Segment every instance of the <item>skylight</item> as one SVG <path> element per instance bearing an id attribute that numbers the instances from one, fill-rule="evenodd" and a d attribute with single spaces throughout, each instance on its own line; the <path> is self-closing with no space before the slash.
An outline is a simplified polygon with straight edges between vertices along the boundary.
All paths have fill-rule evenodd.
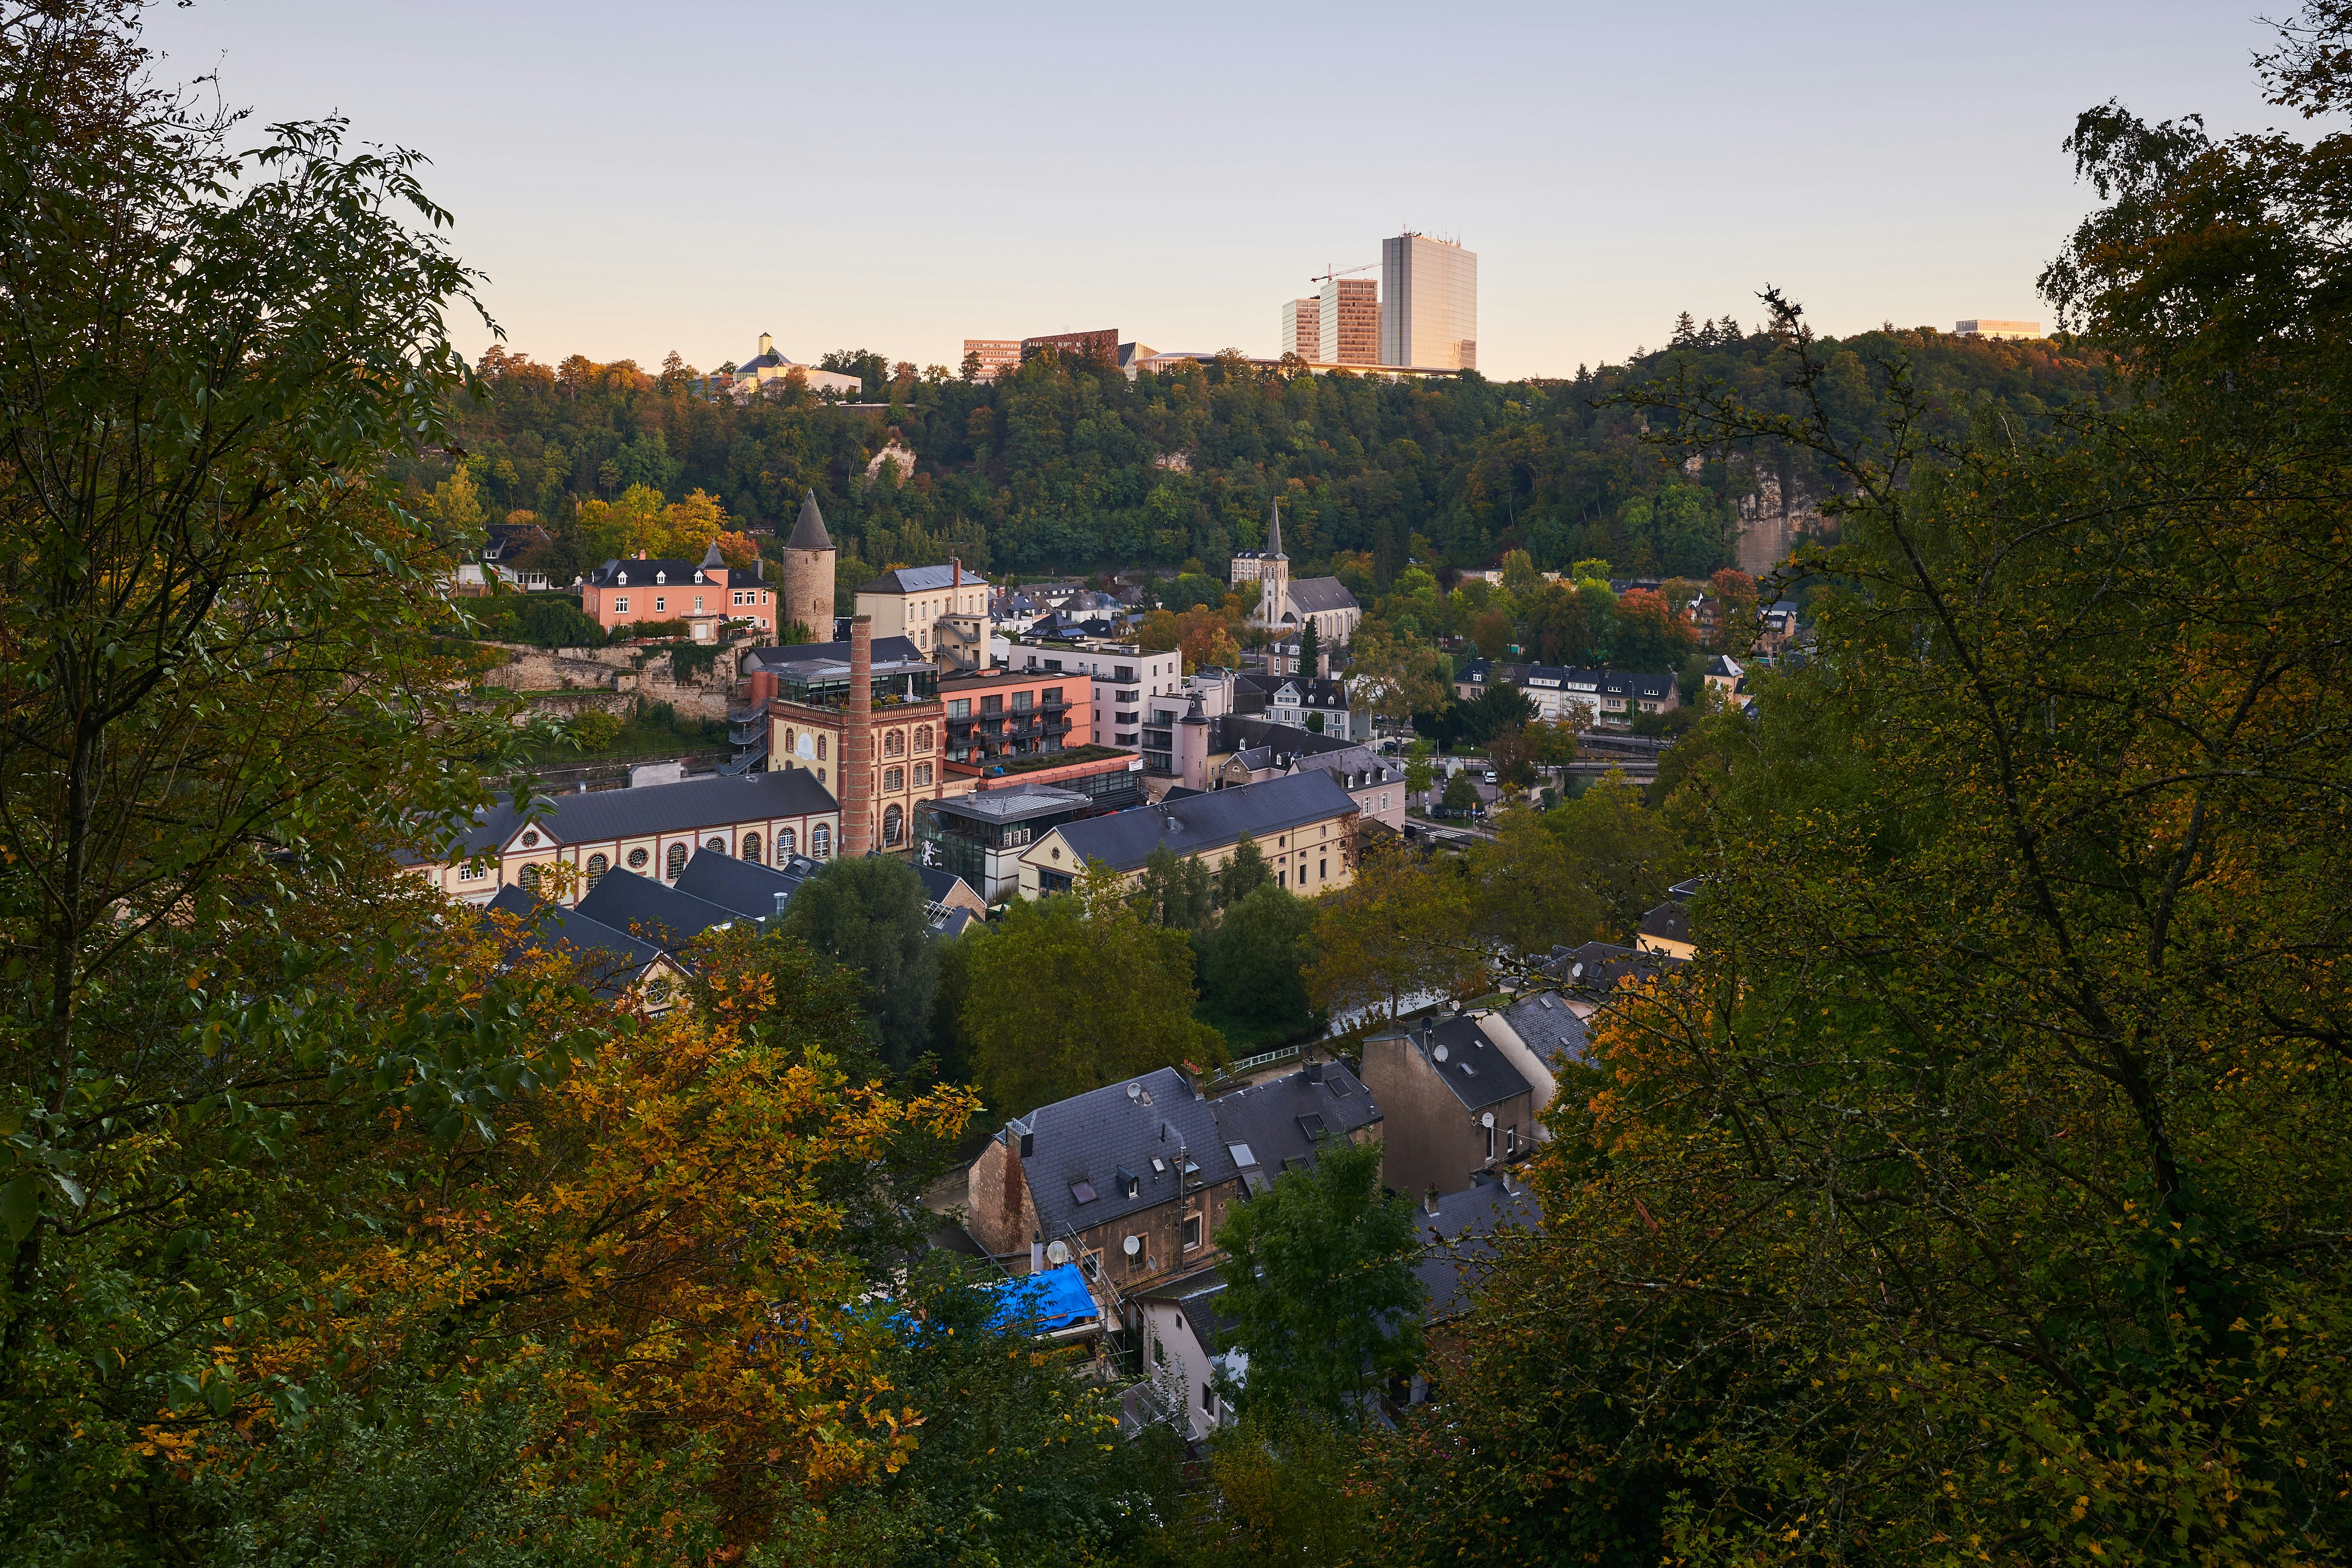
<path id="1" fill-rule="evenodd" d="M 1328 1135 L 1328 1127 L 1321 1114 L 1310 1113 L 1298 1117 L 1297 1122 L 1303 1133 L 1312 1141 Z"/>
<path id="2" fill-rule="evenodd" d="M 1230 1154 L 1236 1166 L 1246 1167 L 1256 1164 L 1255 1156 L 1247 1143 L 1235 1143 L 1228 1145 Z"/>
<path id="3" fill-rule="evenodd" d="M 1088 1180 L 1080 1180 L 1071 1185 L 1071 1195 L 1076 1203 L 1082 1206 L 1096 1200 L 1097 1195 Z"/>

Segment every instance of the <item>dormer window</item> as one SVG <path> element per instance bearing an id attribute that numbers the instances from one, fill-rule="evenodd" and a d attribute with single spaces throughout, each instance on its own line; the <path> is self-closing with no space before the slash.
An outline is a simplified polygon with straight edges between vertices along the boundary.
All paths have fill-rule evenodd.
<path id="1" fill-rule="evenodd" d="M 666 570 L 656 572 L 656 585 L 665 585 L 667 580 Z"/>
<path id="2" fill-rule="evenodd" d="M 616 573 L 615 580 L 615 585 L 625 587 L 629 581 L 625 570 L 622 570 Z"/>

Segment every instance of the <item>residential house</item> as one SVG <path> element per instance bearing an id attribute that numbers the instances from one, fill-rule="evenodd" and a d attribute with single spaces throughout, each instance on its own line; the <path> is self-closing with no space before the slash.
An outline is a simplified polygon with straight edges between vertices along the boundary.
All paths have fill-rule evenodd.
<path id="1" fill-rule="evenodd" d="M 1642 951 L 1680 960 L 1692 958 L 1695 948 L 1689 909 L 1684 902 L 1671 898 L 1645 913 L 1636 932 L 1636 946 Z"/>
<path id="2" fill-rule="evenodd" d="M 1519 685 L 1536 709 L 1538 716 L 1548 721 L 1581 720 L 1601 727 L 1628 727 L 1636 716 L 1669 712 L 1682 705 L 1677 676 L 1671 673 L 1655 674 L 1609 669 L 1535 665 L 1527 667 Z"/>
<path id="3" fill-rule="evenodd" d="M 1540 967 L 1545 976 L 1561 986 L 1589 1015 L 1593 1002 L 1602 999 L 1622 984 L 1643 985 L 1670 971 L 1681 960 L 1661 952 L 1594 941 L 1577 947 L 1555 946 Z"/>
<path id="4" fill-rule="evenodd" d="M 1217 1127 L 1250 1192 L 1263 1192 L 1283 1171 L 1310 1167 L 1324 1143 L 1334 1138 L 1351 1144 L 1377 1140 L 1381 1134 L 1381 1113 L 1372 1095 L 1342 1062 L 1309 1062 L 1295 1072 L 1236 1088 L 1210 1101 Z"/>
<path id="5" fill-rule="evenodd" d="M 1123 1301 L 1148 1286 L 1221 1260 L 1213 1239 L 1232 1205 L 1244 1197 L 1243 1177 L 1219 1134 L 1210 1104 L 1177 1069 L 1162 1068 L 1126 1082 L 1096 1089 L 1009 1120 L 990 1139 L 967 1172 L 966 1228 L 974 1241 L 1017 1276 L 1075 1261 L 1102 1300 Z M 1137 1327 L 1140 1314 L 1128 1313 L 1127 1326 Z"/>
<path id="6" fill-rule="evenodd" d="M 744 570 L 726 566 L 714 542 L 698 563 L 679 559 L 608 559 L 583 580 L 580 590 L 582 612 L 610 634 L 639 622 L 684 621 L 695 641 L 714 641 L 723 622 L 739 621 L 762 632 L 775 630 L 776 596 L 759 561 Z"/>
<path id="7" fill-rule="evenodd" d="M 1462 1191 L 1423 1196 L 1414 1221 L 1423 1243 L 1423 1257 L 1413 1270 L 1426 1293 L 1423 1322 L 1431 1332 L 1440 1331 L 1467 1312 L 1496 1260 L 1496 1237 L 1506 1230 L 1540 1231 L 1543 1216 L 1531 1192 L 1506 1170 L 1479 1176 Z M 1415 1377 L 1412 1402 L 1423 1403 L 1428 1394 L 1426 1382 Z"/>
<path id="8" fill-rule="evenodd" d="M 1253 839 L 1275 873 L 1277 884 L 1308 896 L 1345 886 L 1353 879 L 1360 811 L 1356 800 L 1328 774 L 1310 769 L 1300 774 L 1062 824 L 1042 833 L 1023 855 L 1023 893 L 1031 897 L 1066 890 L 1090 861 L 1099 861 L 1131 880 L 1163 844 L 1180 858 L 1199 860 L 1213 871 L 1226 863 L 1242 837 Z"/>
<path id="9" fill-rule="evenodd" d="M 1480 696 L 1490 685 L 1509 684 L 1525 691 L 1533 666 L 1527 664 L 1493 661 L 1481 656 L 1465 662 L 1457 670 L 1453 679 L 1454 692 L 1458 701 L 1472 701 Z"/>
<path id="10" fill-rule="evenodd" d="M 1204 1442 L 1216 1428 L 1233 1424 L 1237 1415 L 1221 1389 L 1238 1386 L 1245 1378 L 1249 1357 L 1230 1339 L 1236 1323 L 1218 1310 L 1227 1284 L 1218 1268 L 1197 1268 L 1132 1292 L 1129 1302 L 1139 1323 L 1139 1378 L 1121 1395 L 1121 1428 L 1130 1436 L 1153 1424 L 1171 1427 L 1191 1442 Z"/>
<path id="11" fill-rule="evenodd" d="M 887 571 L 856 590 L 855 613 L 871 617 L 877 638 L 906 637 L 943 670 L 982 671 L 988 668 L 991 640 L 990 586 L 980 575 L 953 561 L 944 566 L 901 568 Z"/>
<path id="12" fill-rule="evenodd" d="M 1718 654 L 1712 658 L 1704 672 L 1704 681 L 1709 691 L 1728 701 L 1740 692 L 1745 677 L 1745 669 L 1737 659 L 1726 654 Z"/>
<path id="13" fill-rule="evenodd" d="M 1326 772 L 1354 796 L 1364 817 L 1402 831 L 1406 807 L 1402 767 L 1361 743 L 1248 716 L 1228 714 L 1213 718 L 1188 714 L 1174 726 L 1177 737 L 1175 778 L 1187 791 L 1203 791 L 1260 782 L 1312 769 Z"/>
<path id="14" fill-rule="evenodd" d="M 1131 643 L 1087 640 L 1054 645 L 1001 643 L 997 656 L 1007 668 L 1045 674 L 1083 674 L 1090 678 L 1090 743 L 1141 752 L 1147 770 L 1166 772 L 1170 745 L 1169 723 L 1154 726 L 1144 706 L 1149 699 L 1176 699 L 1184 685 L 1181 654 L 1174 651 L 1145 651 Z"/>
<path id="15" fill-rule="evenodd" d="M 450 842 L 407 852 L 403 866 L 454 898 L 486 904 L 505 885 L 537 894 L 553 868 L 565 867 L 561 885 L 547 888 L 556 903 L 573 904 L 609 872 L 620 868 L 674 883 L 697 850 L 709 849 L 759 864 L 804 854 L 819 862 L 832 856 L 840 821 L 839 803 L 815 777 L 803 771 L 709 777 L 630 789 L 538 797 L 520 810 L 506 797 L 482 811 Z"/>
<path id="16" fill-rule="evenodd" d="M 1495 1171 L 1532 1146 L 1535 1124 L 1534 1087 L 1506 1051 L 1488 1038 L 1476 1019 L 1456 1015 L 1387 1028 L 1365 1040 L 1361 1079 L 1382 1110 L 1385 1183 L 1397 1190 L 1454 1192 L 1466 1188 L 1476 1173 Z"/>
<path id="17" fill-rule="evenodd" d="M 1549 1134 L 1540 1120 L 1557 1093 L 1559 1073 L 1568 1065 L 1590 1061 L 1589 1035 L 1585 1019 L 1566 998 L 1546 990 L 1519 995 L 1507 1007 L 1485 1012 L 1477 1017 L 1478 1027 L 1493 1045 L 1501 1051 L 1530 1086 L 1531 1138 L 1536 1142 L 1549 1141 Z"/>
<path id="18" fill-rule="evenodd" d="M 1782 600 L 1764 610 L 1760 614 L 1759 636 L 1753 652 L 1759 656 L 1769 659 L 1777 657 L 1785 652 L 1796 640 L 1799 623 L 1798 606 L 1794 601 Z"/>
<path id="19" fill-rule="evenodd" d="M 947 676 L 938 688 L 945 708 L 945 768 L 950 776 L 967 779 L 980 790 L 1033 782 L 1091 794 L 1106 806 L 1129 806 L 1140 802 L 1140 759 L 1134 750 L 1090 744 L 1084 738 L 1091 700 L 1092 676 L 1073 671 L 992 670 L 983 674 Z"/>

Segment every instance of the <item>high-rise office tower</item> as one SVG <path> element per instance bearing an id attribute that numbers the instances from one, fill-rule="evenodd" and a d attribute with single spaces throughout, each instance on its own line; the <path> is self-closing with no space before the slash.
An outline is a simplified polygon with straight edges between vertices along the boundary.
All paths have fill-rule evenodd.
<path id="1" fill-rule="evenodd" d="M 1476 369 L 1476 256 L 1455 244 L 1409 232 L 1382 241 L 1382 275 L 1379 309 L 1379 361 L 1381 364 L 1452 369 Z"/>
<path id="2" fill-rule="evenodd" d="M 1325 279 L 1319 297 L 1319 335 L 1326 363 L 1370 365 L 1379 363 L 1380 324 L 1379 286 L 1369 278 L 1331 277 Z"/>
<path id="3" fill-rule="evenodd" d="M 1312 298 L 1286 300 L 1281 308 L 1279 355 L 1296 354 L 1309 363 L 1321 361 L 1320 313 L 1319 302 Z"/>

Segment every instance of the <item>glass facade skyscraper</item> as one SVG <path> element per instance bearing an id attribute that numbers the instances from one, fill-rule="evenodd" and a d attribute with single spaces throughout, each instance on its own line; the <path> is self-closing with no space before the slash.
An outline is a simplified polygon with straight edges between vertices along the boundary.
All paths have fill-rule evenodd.
<path id="1" fill-rule="evenodd" d="M 1440 369 L 1476 369 L 1477 256 L 1458 245 L 1410 232 L 1382 241 L 1382 275 L 1379 299 L 1380 363 Z"/>

